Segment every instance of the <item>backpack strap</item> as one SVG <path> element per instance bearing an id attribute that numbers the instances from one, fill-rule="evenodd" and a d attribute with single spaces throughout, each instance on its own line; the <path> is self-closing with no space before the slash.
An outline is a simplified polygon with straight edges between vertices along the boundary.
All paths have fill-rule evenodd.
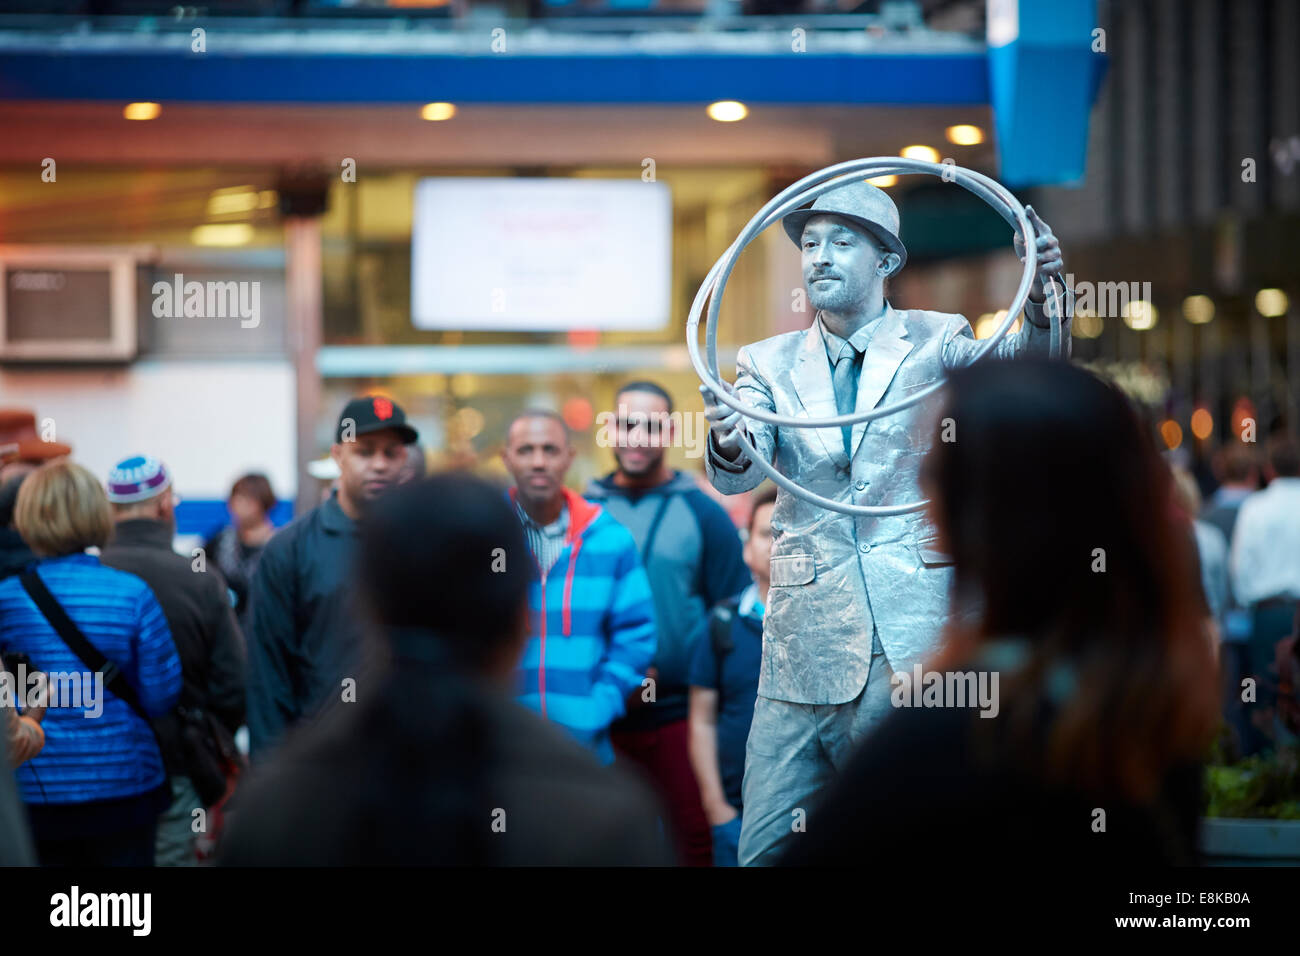
<path id="1" fill-rule="evenodd" d="M 661 495 L 648 528 L 647 534 L 641 549 L 642 566 L 647 568 L 652 555 L 655 542 L 661 522 L 675 492 L 671 492 Z"/>

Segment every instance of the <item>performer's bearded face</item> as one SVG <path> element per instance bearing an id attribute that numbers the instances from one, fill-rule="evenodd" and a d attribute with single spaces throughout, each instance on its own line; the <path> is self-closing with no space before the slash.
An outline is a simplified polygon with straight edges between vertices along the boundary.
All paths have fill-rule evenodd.
<path id="1" fill-rule="evenodd" d="M 867 231 L 837 216 L 824 215 L 812 217 L 804 227 L 801 240 L 803 276 L 810 302 L 815 309 L 840 314 L 857 311 L 867 302 L 872 288 L 884 281 L 878 270 L 885 253 Z"/>

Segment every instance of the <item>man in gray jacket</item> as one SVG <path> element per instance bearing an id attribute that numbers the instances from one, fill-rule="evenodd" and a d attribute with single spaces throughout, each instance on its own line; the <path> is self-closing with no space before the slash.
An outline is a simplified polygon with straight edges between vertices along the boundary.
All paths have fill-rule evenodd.
<path id="1" fill-rule="evenodd" d="M 909 669 L 932 651 L 949 616 L 950 566 L 922 512 L 868 519 L 829 511 L 780 490 L 772 517 L 771 576 L 760 679 L 742 786 L 745 814 L 739 848 L 740 865 L 771 863 L 794 835 L 807 829 L 810 802 L 843 765 L 855 743 L 889 712 L 892 672 Z M 733 395 L 748 404 L 787 416 L 821 419 L 901 401 L 942 378 L 946 369 L 969 363 L 980 345 L 964 316 L 917 310 L 896 310 L 884 299 L 884 282 L 906 263 L 897 209 L 886 192 L 856 180 L 822 195 L 811 208 L 790 213 L 782 224 L 802 253 L 803 276 L 816 316 L 809 329 L 779 335 L 740 349 Z M 766 476 L 743 455 L 735 433 L 743 428 L 757 451 L 785 475 L 815 494 L 857 505 L 897 505 L 922 498 L 917 475 L 936 425 L 937 395 L 888 418 L 841 428 L 783 428 L 743 418 L 702 387 L 711 431 L 706 466 L 716 489 L 731 495 L 755 488 Z M 997 357 L 1048 353 L 1050 336 L 1044 280 L 1063 274 L 1059 242 L 1031 209 L 1027 210 L 1037 233 L 1037 270 L 1021 330 L 998 343 Z M 1062 327 L 1063 352 L 1068 353 L 1072 296 L 1067 292 Z"/>
<path id="2" fill-rule="evenodd" d="M 669 813 L 680 861 L 692 866 L 712 866 L 711 824 L 702 802 L 689 755 L 688 676 L 694 641 L 712 606 L 742 591 L 750 582 L 738 532 L 725 511 L 702 490 L 690 476 L 669 467 L 665 452 L 675 441 L 671 395 L 657 383 L 642 380 L 625 383 L 616 394 L 611 444 L 618 467 L 613 473 L 588 485 L 586 494 L 633 534 L 653 595 L 657 628 L 655 657 L 647 674 L 655 692 L 639 689 L 629 697 L 627 714 L 612 726 L 612 739 L 620 758 L 637 763 L 655 785 Z"/>

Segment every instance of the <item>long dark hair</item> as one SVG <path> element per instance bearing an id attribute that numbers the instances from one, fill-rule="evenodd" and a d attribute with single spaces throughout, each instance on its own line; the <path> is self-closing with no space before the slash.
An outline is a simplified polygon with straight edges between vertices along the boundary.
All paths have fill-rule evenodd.
<path id="1" fill-rule="evenodd" d="M 362 813 L 375 825 L 354 827 L 357 844 L 349 856 L 368 863 L 484 864 L 494 862 L 487 780 L 495 752 L 482 686 L 483 670 L 517 645 L 526 604 L 531 562 L 520 524 L 499 489 L 466 473 L 447 473 L 400 486 L 377 501 L 361 522 L 358 567 L 366 603 L 380 630 L 378 636 L 390 653 L 381 706 L 364 709 L 360 731 L 373 777 Z"/>
<path id="2" fill-rule="evenodd" d="M 1054 665 L 1069 663 L 1076 688 L 1053 718 L 1046 737 L 1047 773 L 1058 781 L 1138 799 L 1152 797 L 1169 767 L 1202 756 L 1217 719 L 1213 654 L 1195 589 L 1199 580 L 1191 536 L 1174 511 L 1170 473 L 1130 403 L 1119 390 L 1080 368 L 1059 361 L 984 362 L 952 372 L 938 435 L 922 469 L 922 484 L 934 498 L 931 513 L 955 560 L 954 601 L 969 612 L 948 634 L 940 668 L 972 656 L 980 644 L 992 638 L 1019 637 L 1031 641 L 1030 661 L 1004 688 L 1003 712 L 1013 723 L 1026 717 L 1039 695 L 1014 693 L 1027 684 L 1041 690 Z"/>

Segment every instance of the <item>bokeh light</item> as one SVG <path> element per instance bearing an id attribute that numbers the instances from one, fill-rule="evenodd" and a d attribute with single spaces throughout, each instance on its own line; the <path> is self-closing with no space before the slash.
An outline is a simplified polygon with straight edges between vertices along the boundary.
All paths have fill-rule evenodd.
<path id="1" fill-rule="evenodd" d="M 136 121 L 146 121 L 155 119 L 160 115 L 161 105 L 155 102 L 134 102 L 125 106 L 123 113 L 124 119 Z"/>
<path id="2" fill-rule="evenodd" d="M 1242 396 L 1234 404 L 1232 414 L 1232 433 L 1240 438 L 1248 423 L 1256 421 L 1256 409 L 1253 402 L 1249 398 Z"/>
<path id="3" fill-rule="evenodd" d="M 451 119 L 456 113 L 456 108 L 454 104 L 447 102 L 434 102 L 424 105 L 421 109 L 421 118 L 427 121 L 443 121 Z"/>
<path id="4" fill-rule="evenodd" d="M 563 403 L 561 415 L 570 429 L 579 432 L 584 432 L 591 427 L 594 420 L 594 412 L 592 404 L 588 398 L 581 396 L 573 396 Z"/>
<path id="5" fill-rule="evenodd" d="M 1212 435 L 1214 427 L 1213 415 L 1204 407 L 1199 407 L 1192 413 L 1190 424 L 1193 435 L 1199 440 L 1204 441 Z"/>
<path id="6" fill-rule="evenodd" d="M 1285 292 L 1276 288 L 1259 289 L 1255 297 L 1255 307 L 1260 314 L 1266 317 L 1277 317 L 1285 314 L 1289 306 L 1289 300 Z"/>
<path id="7" fill-rule="evenodd" d="M 1208 296 L 1199 294 L 1186 297 L 1182 304 L 1182 312 L 1187 321 L 1193 324 L 1206 324 L 1214 318 L 1216 309 L 1213 300 Z"/>
<path id="8" fill-rule="evenodd" d="M 996 331 L 998 327 L 1007 315 L 1007 310 L 1003 309 L 993 313 L 984 313 L 976 319 L 973 329 L 976 339 L 983 339 L 991 337 Z M 1021 329 L 1021 320 L 1018 316 L 1008 330 L 1008 334 L 1015 334 Z"/>
<path id="9" fill-rule="evenodd" d="M 909 145 L 900 152 L 901 157 L 936 163 L 940 161 L 940 155 L 938 151 L 932 147 L 925 145 Z"/>
<path id="10" fill-rule="evenodd" d="M 1104 320 L 1091 310 L 1084 309 L 1078 311 L 1073 318 L 1071 328 L 1074 336 L 1085 339 L 1097 339 L 1104 330 Z"/>
<path id="11" fill-rule="evenodd" d="M 1158 311 L 1155 306 L 1144 300 L 1132 300 L 1125 304 L 1121 312 L 1121 316 L 1126 325 L 1135 331 L 1145 331 L 1155 327 L 1158 320 Z"/>
<path id="12" fill-rule="evenodd" d="M 583 350 L 593 349 L 599 344 L 600 334 L 599 330 L 573 329 L 565 333 L 568 344 L 576 349 Z"/>
<path id="13" fill-rule="evenodd" d="M 247 223 L 226 223 L 222 224 L 204 224 L 191 230 L 190 237 L 193 244 L 201 246 L 222 247 L 234 247 L 248 244 L 254 237 L 253 227 Z"/>
<path id="14" fill-rule="evenodd" d="M 748 113 L 748 109 L 742 102 L 726 100 L 714 102 L 707 107 L 707 115 L 712 119 L 719 122 L 736 122 L 744 119 Z"/>
<path id="15" fill-rule="evenodd" d="M 983 142 L 985 137 L 984 132 L 979 126 L 964 124 L 959 124 L 945 128 L 945 135 L 948 141 L 956 145 L 968 146 L 977 145 Z"/>
<path id="16" fill-rule="evenodd" d="M 465 438 L 472 438 L 479 434 L 484 426 L 484 417 L 481 411 L 475 408 L 467 406 L 456 411 L 452 417 L 452 422 L 459 436 Z"/>

